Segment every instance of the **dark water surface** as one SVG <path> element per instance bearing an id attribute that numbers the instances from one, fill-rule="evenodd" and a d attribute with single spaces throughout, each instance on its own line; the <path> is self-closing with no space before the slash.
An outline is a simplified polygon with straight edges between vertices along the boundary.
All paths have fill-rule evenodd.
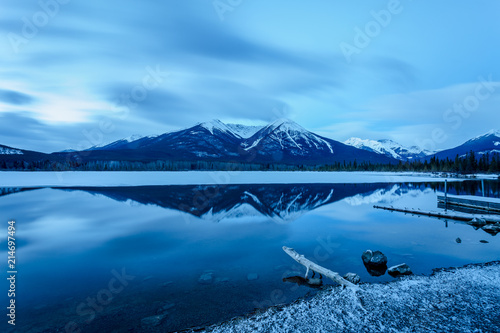
<path id="1" fill-rule="evenodd" d="M 367 272 L 360 258 L 365 249 L 379 250 L 386 254 L 389 266 L 407 262 L 415 274 L 431 274 L 432 268 L 454 266 L 500 259 L 500 238 L 464 224 L 373 209 L 374 204 L 437 210 L 436 190 L 442 190 L 442 183 L 406 184 L 332 184 L 193 186 L 161 186 L 106 188 L 8 188 L 0 189 L 0 218 L 7 236 L 7 221 L 15 218 L 17 243 L 16 326 L 17 332 L 78 332 L 130 332 L 169 331 L 215 323 L 275 304 L 292 302 L 302 296 L 314 294 L 317 290 L 282 281 L 285 276 L 304 275 L 305 271 L 281 250 L 285 244 L 323 266 L 340 273 L 355 272 L 366 282 L 382 282 L 394 280 L 388 274 L 376 278 Z M 450 183 L 450 193 L 480 195 L 480 182 Z M 486 182 L 487 196 L 498 197 L 498 182 Z M 3 257 L 7 263 L 6 236 L 0 243 Z M 2 303 L 6 304 L 7 283 L 2 279 Z M 0 327 L 9 328 L 4 317 Z M 7 271 L 2 263 L 2 277 Z"/>

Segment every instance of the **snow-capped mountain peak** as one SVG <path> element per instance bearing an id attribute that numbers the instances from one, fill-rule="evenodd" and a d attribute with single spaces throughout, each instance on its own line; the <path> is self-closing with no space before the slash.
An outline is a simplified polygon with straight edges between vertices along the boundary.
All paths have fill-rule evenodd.
<path id="1" fill-rule="evenodd" d="M 218 119 L 214 119 L 214 120 L 208 122 L 200 123 L 199 125 L 204 128 L 208 130 L 211 134 L 214 134 L 214 131 L 217 130 L 221 132 L 231 133 L 231 134 L 236 136 L 234 132 L 225 124 L 219 120 Z"/>
<path id="2" fill-rule="evenodd" d="M 142 137 L 134 136 L 116 141 L 103 146 L 87 149 L 97 151 L 92 155 L 92 159 L 100 159 L 119 158 L 123 152 L 126 160 L 150 158 L 151 159 L 175 161 L 191 161 L 218 160 L 226 162 L 265 163 L 298 164 L 305 165 L 313 163 L 337 163 L 347 161 L 362 161 L 366 160 L 389 163 L 393 159 L 388 159 L 384 156 L 346 146 L 334 140 L 325 138 L 307 130 L 289 119 L 279 119 L 265 126 L 249 126 L 233 124 L 226 124 L 216 119 L 211 121 L 199 123 L 191 127 L 153 137 Z"/>
<path id="3" fill-rule="evenodd" d="M 379 144 L 379 142 L 374 140 L 364 139 L 363 139 L 356 137 L 352 137 L 343 142 L 345 143 L 344 144 L 356 147 L 357 148 L 361 148 L 364 146 L 380 145 Z"/>
<path id="4" fill-rule="evenodd" d="M 282 118 L 277 120 L 266 126 L 245 142 L 243 144 L 245 151 L 260 145 L 264 145 L 275 151 L 284 150 L 295 156 L 300 156 L 308 154 L 312 150 L 326 151 L 330 154 L 334 153 L 332 145 L 328 141 L 304 128 L 291 120 Z"/>
<path id="5" fill-rule="evenodd" d="M 500 131 L 495 129 L 492 129 L 486 133 L 473 138 L 470 140 L 468 141 L 473 141 L 481 139 L 487 137 L 491 136 L 495 136 L 499 138 L 500 138 Z"/>
<path id="6" fill-rule="evenodd" d="M 145 136 L 137 134 L 133 134 L 135 135 L 132 135 L 128 137 L 123 139 L 124 140 L 130 143 L 131 142 L 144 138 Z M 149 136 L 151 138 L 155 136 Z"/>
<path id="7" fill-rule="evenodd" d="M 492 135 L 496 136 L 500 138 L 500 130 L 494 129 L 491 130 L 486 134 L 491 135 Z"/>
<path id="8" fill-rule="evenodd" d="M 395 143 L 389 140 L 385 140 L 384 142 L 367 139 L 364 139 L 353 137 L 344 142 L 344 144 L 356 147 L 357 148 L 375 152 L 381 154 L 382 154 L 398 159 L 401 157 L 390 147 Z"/>
<path id="9" fill-rule="evenodd" d="M 276 120 L 266 127 L 274 129 L 279 128 L 284 131 L 289 131 L 308 132 L 308 131 L 298 124 L 293 121 L 289 119 L 283 118 L 281 118 Z"/>
<path id="10" fill-rule="evenodd" d="M 449 149 L 440 152 L 435 155 L 439 158 L 455 158 L 458 154 L 461 158 L 471 151 L 472 151 L 478 155 L 491 154 L 500 153 L 499 146 L 500 148 L 500 131 L 493 129 L 486 133 L 471 139 L 467 141 L 463 144 L 457 147 Z"/>
<path id="11" fill-rule="evenodd" d="M 417 158 L 422 158 L 436 153 L 431 151 L 421 149 L 415 146 L 410 147 L 406 147 L 394 141 L 387 139 L 377 140 L 364 139 L 353 137 L 344 142 L 344 144 L 356 147 L 357 148 L 362 149 L 391 157 L 400 160 L 411 160 Z"/>

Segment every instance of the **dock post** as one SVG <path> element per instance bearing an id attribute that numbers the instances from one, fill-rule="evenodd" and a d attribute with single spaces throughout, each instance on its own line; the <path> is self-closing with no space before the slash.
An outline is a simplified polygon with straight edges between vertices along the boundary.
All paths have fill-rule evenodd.
<path id="1" fill-rule="evenodd" d="M 481 180 L 482 186 L 482 196 L 485 197 L 485 192 L 484 183 L 484 179 Z"/>
<path id="2" fill-rule="evenodd" d="M 445 213 L 447 210 L 447 179 L 445 179 L 445 188 L 444 192 L 446 193 L 444 193 L 445 197 Z"/>

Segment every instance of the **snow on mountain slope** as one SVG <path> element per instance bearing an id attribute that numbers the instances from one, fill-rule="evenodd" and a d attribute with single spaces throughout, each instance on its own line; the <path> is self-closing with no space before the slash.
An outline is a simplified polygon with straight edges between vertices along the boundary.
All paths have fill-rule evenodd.
<path id="1" fill-rule="evenodd" d="M 247 203 L 242 203 L 230 208 L 231 209 L 214 212 L 213 209 L 206 213 L 201 216 L 200 217 L 211 222 L 219 223 L 225 220 L 231 220 L 232 223 L 236 220 L 243 220 L 255 222 L 256 218 L 261 218 L 264 216 L 256 208 L 251 205 Z"/>
<path id="2" fill-rule="evenodd" d="M 409 147 L 409 148 L 391 140 L 378 140 L 362 139 L 354 137 L 345 141 L 344 144 L 352 146 L 361 149 L 373 152 L 404 161 L 409 160 L 421 158 L 434 154 L 435 152 L 430 151 L 421 149 L 415 146 Z"/>
<path id="3" fill-rule="evenodd" d="M 213 136 L 218 131 L 225 133 L 228 133 L 235 136 L 238 136 L 230 127 L 219 120 L 218 119 L 214 119 L 214 120 L 208 122 L 200 123 L 199 125 L 204 128 L 207 129 Z"/>
<path id="4" fill-rule="evenodd" d="M 265 126 L 249 126 L 237 124 L 227 124 L 227 127 L 234 133 L 242 138 L 246 139 L 251 137 L 252 136 L 264 127 Z"/>
<path id="5" fill-rule="evenodd" d="M 329 142 L 313 133 L 308 131 L 293 121 L 286 119 L 279 119 L 266 126 L 244 142 L 242 145 L 245 150 L 249 150 L 260 145 L 276 150 L 285 150 L 294 155 L 306 155 L 313 150 L 326 151 L 333 155 L 334 152 L 332 146 Z"/>
<path id="6" fill-rule="evenodd" d="M 233 124 L 228 125 L 218 120 L 201 123 L 188 128 L 155 136 L 143 137 L 134 136 L 116 141 L 102 146 L 97 146 L 87 149 L 93 153 L 84 155 L 87 160 L 139 161 L 165 160 L 174 161 L 197 161 L 204 160 L 230 162 L 302 164 L 315 164 L 352 162 L 393 163 L 393 159 L 382 155 L 348 146 L 334 140 L 322 137 L 305 129 L 291 120 L 285 119 L 279 119 L 264 127 L 239 125 Z"/>
<path id="7" fill-rule="evenodd" d="M 488 132 L 484 134 L 474 138 L 468 141 L 468 143 L 473 143 L 477 141 L 479 141 L 477 142 L 484 141 L 478 144 L 482 145 L 485 143 L 491 146 L 492 145 L 496 147 L 500 146 L 500 131 L 492 129 Z M 492 153 L 499 152 L 495 149 L 491 150 L 492 149 L 487 148 L 479 151 L 477 152 L 481 153 L 494 152 Z"/>
<path id="8" fill-rule="evenodd" d="M 409 194 L 414 198 L 432 192 L 432 189 L 428 188 L 424 190 L 418 189 L 404 188 L 399 185 L 395 185 L 389 189 L 379 189 L 375 191 L 370 194 L 358 194 L 354 196 L 343 199 L 346 203 L 352 206 L 358 206 L 366 204 L 372 205 L 378 203 L 391 204 L 396 201 L 400 199 L 405 195 Z"/>
<path id="9" fill-rule="evenodd" d="M 475 152 L 475 153 L 480 155 L 487 154 L 493 154 L 499 152 L 500 140 L 500 131 L 493 129 L 486 133 L 475 137 L 467 141 L 463 144 L 457 147 L 439 152 L 436 155 L 436 157 L 441 158 L 449 158 L 453 159 L 456 155 L 460 156 L 464 156 L 471 151 Z"/>
<path id="10" fill-rule="evenodd" d="M 382 143 L 383 142 L 368 139 L 364 139 L 353 137 L 344 142 L 344 144 L 356 147 L 357 148 L 372 151 L 380 154 L 384 154 L 390 156 L 399 160 L 400 156 L 396 152 L 388 147 L 389 146 Z"/>
<path id="11" fill-rule="evenodd" d="M 130 143 L 137 141 L 144 138 L 153 138 L 157 136 L 144 136 L 136 134 L 123 139 L 118 140 L 110 143 L 101 145 L 97 145 L 87 149 L 88 150 L 107 150 L 118 149 L 123 148 Z"/>
<path id="12" fill-rule="evenodd" d="M 495 143 L 496 145 L 500 144 L 500 131 L 495 129 L 493 129 L 482 135 L 480 135 L 469 140 L 469 142 L 475 141 L 488 137 L 494 137 L 498 138 L 499 141 Z"/>
<path id="13" fill-rule="evenodd" d="M 0 146 L 0 155 L 23 155 L 23 152 L 20 150 L 9 148 L 4 146 Z"/>

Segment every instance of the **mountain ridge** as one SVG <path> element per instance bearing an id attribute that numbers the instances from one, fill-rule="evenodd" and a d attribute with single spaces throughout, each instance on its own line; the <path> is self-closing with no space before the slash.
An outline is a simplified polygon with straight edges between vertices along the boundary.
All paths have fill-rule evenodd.
<path id="1" fill-rule="evenodd" d="M 362 149 L 391 157 L 403 161 L 409 161 L 422 159 L 435 154 L 437 152 L 421 149 L 417 146 L 407 147 L 402 145 L 392 140 L 388 139 L 375 140 L 367 139 L 361 139 L 356 137 L 351 137 L 343 143 L 349 145 Z"/>
<path id="2" fill-rule="evenodd" d="M 444 159 L 446 158 L 453 159 L 457 156 L 462 157 L 471 151 L 472 151 L 476 154 L 480 155 L 496 153 L 500 153 L 500 130 L 492 129 L 486 133 L 475 137 L 456 147 L 444 150 L 437 153 L 434 156 L 440 159 Z"/>
<path id="3" fill-rule="evenodd" d="M 247 164 L 254 169 L 260 165 L 271 171 L 275 165 L 299 167 L 316 168 L 327 166 L 335 170 L 346 169 L 356 169 L 363 163 L 361 170 L 368 170 L 370 164 L 386 165 L 401 162 L 419 162 L 430 161 L 431 157 L 455 159 L 456 155 L 463 156 L 472 150 L 479 154 L 500 153 L 500 131 L 492 130 L 469 140 L 462 145 L 435 153 L 419 149 L 418 147 L 405 147 L 391 140 L 373 140 L 354 138 L 341 142 L 318 135 L 287 119 L 278 119 L 265 126 L 249 126 L 234 124 L 226 124 L 216 119 L 211 121 L 200 123 L 188 128 L 151 136 L 134 136 L 80 151 L 68 150 L 48 154 L 0 145 L 0 168 L 5 169 L 45 170 L 52 169 L 66 170 L 85 166 L 84 170 L 116 170 L 122 168 L 137 170 L 142 170 L 139 164 L 129 164 L 137 162 L 143 165 L 152 163 L 162 170 L 209 169 L 226 168 L 223 163 Z"/>
<path id="4" fill-rule="evenodd" d="M 127 151 L 128 158 L 134 158 L 138 152 L 147 153 L 149 159 L 158 158 L 164 158 L 189 161 L 197 159 L 214 160 L 229 162 L 261 163 L 306 164 L 325 164 L 338 162 L 369 161 L 376 163 L 392 163 L 392 159 L 345 145 L 337 141 L 322 137 L 307 130 L 298 124 L 288 119 L 279 119 L 263 127 L 247 127 L 243 125 L 228 125 L 218 120 L 200 123 L 190 128 L 167 133 L 154 137 L 148 137 L 129 142 L 119 140 L 102 147 L 90 150 L 103 152 L 107 151 L 111 154 Z"/>

